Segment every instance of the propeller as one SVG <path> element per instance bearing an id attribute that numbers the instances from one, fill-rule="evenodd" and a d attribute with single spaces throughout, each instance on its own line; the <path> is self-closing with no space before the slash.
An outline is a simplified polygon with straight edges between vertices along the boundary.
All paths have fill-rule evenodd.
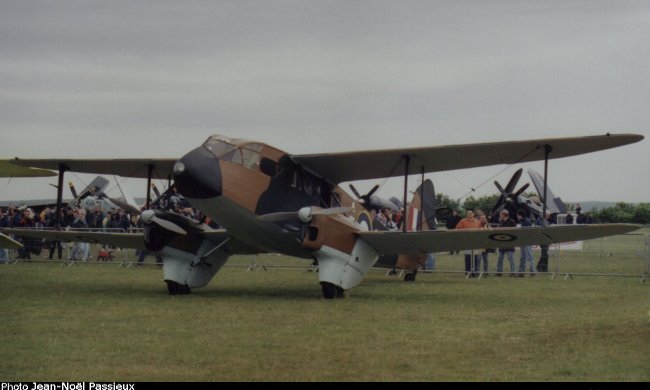
<path id="1" fill-rule="evenodd" d="M 523 194 L 526 189 L 530 186 L 530 183 L 527 183 L 523 186 L 516 192 L 512 195 L 514 198 L 518 198 L 521 194 Z"/>
<path id="2" fill-rule="evenodd" d="M 156 185 L 152 181 L 151 186 L 151 187 L 157 199 L 161 197 L 161 194 Z"/>
<path id="3" fill-rule="evenodd" d="M 514 212 L 518 207 L 518 197 L 524 193 L 524 191 L 531 185 L 527 183 L 518 190 L 514 191 L 523 172 L 523 169 L 518 169 L 513 175 L 505 187 L 502 187 L 498 181 L 493 181 L 500 193 L 500 196 L 490 214 L 490 218 L 493 220 L 497 217 L 499 212 L 504 208 L 508 208 L 510 212 Z"/>
<path id="4" fill-rule="evenodd" d="M 72 194 L 74 199 L 76 199 L 78 198 L 78 194 L 73 183 L 71 181 L 68 183 L 69 187 L 69 188 Z"/>
<path id="5" fill-rule="evenodd" d="M 379 189 L 379 184 L 375 185 L 367 194 L 363 195 L 360 194 L 354 186 L 350 182 L 349 186 L 352 191 L 357 198 L 357 199 L 361 200 L 365 207 L 367 208 L 369 207 L 372 195 Z"/>
<path id="6" fill-rule="evenodd" d="M 141 219 L 144 224 L 154 223 L 165 229 L 175 233 L 183 235 L 187 235 L 187 231 L 176 224 L 168 220 L 159 217 L 154 210 L 146 210 L 141 213 Z"/>
<path id="7" fill-rule="evenodd" d="M 342 214 L 351 210 L 347 207 L 339 207 L 323 209 L 318 207 L 303 207 L 297 211 L 291 212 L 281 212 L 271 213 L 259 216 L 256 218 L 259 220 L 271 222 L 276 222 L 285 221 L 298 218 L 301 222 L 306 223 L 310 222 L 314 215 L 329 215 Z"/>
<path id="8" fill-rule="evenodd" d="M 121 199 L 114 198 L 106 196 L 105 197 L 105 198 L 115 205 L 130 213 L 135 215 L 140 214 L 140 209 L 126 202 L 125 202 Z"/>
<path id="9" fill-rule="evenodd" d="M 521 168 L 515 172 L 508 183 L 505 188 L 505 192 L 509 194 L 513 192 L 523 172 L 523 168 L 522 170 Z"/>

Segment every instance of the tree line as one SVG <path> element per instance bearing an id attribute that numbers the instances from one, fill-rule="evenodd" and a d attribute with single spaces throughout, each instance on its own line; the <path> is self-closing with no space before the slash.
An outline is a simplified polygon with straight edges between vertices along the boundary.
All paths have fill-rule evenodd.
<path id="1" fill-rule="evenodd" d="M 641 203 L 635 204 L 631 203 L 619 202 L 613 207 L 596 208 L 589 211 L 594 223 L 623 223 L 650 224 L 650 203 Z M 462 202 L 458 199 L 454 199 L 443 193 L 437 193 L 436 198 L 438 208 L 449 208 L 458 210 L 463 209 L 480 209 L 488 213 L 496 203 L 500 195 L 498 194 L 478 197 L 470 196 Z M 575 204 L 568 204 L 569 210 L 574 210 Z"/>

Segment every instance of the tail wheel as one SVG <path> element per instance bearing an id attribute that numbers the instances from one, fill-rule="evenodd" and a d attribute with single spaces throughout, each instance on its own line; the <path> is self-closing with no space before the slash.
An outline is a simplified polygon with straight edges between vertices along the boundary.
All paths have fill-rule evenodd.
<path id="1" fill-rule="evenodd" d="M 413 282 L 416 280 L 417 270 L 415 270 L 411 272 L 407 272 L 404 276 L 404 281 L 407 282 Z"/>

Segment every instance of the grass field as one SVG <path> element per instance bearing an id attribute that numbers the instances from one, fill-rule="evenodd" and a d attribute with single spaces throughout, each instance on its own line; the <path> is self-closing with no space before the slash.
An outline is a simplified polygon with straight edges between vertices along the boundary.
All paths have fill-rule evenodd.
<path id="1" fill-rule="evenodd" d="M 168 296 L 157 266 L 122 268 L 113 263 L 61 267 L 56 263 L 24 263 L 0 266 L 0 307 L 3 313 L 0 340 L 0 379 L 4 381 L 114 380 L 247 381 L 274 380 L 295 381 L 650 381 L 650 285 L 631 277 L 581 277 L 566 281 L 548 277 L 465 279 L 462 274 L 445 273 L 419 274 L 416 283 L 406 283 L 381 271 L 372 271 L 360 286 L 350 291 L 345 299 L 328 301 L 321 299 L 316 275 L 297 268 L 271 268 L 267 271 L 247 272 L 245 267 L 224 268 L 208 287 L 187 296 Z M 294 259 L 259 256 L 257 263 L 306 264 Z M 440 256 L 440 263 L 463 263 L 460 256 Z M 248 265 L 251 257 L 234 258 L 231 264 Z M 586 259 L 563 254 L 563 260 L 583 263 Z"/>

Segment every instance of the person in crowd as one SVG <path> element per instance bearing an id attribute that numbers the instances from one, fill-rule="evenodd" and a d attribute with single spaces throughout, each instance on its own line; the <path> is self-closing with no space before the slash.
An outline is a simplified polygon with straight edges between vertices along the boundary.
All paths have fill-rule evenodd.
<path id="1" fill-rule="evenodd" d="M 46 242 L 46 246 L 49 250 L 48 260 L 53 260 L 53 256 L 56 249 L 57 250 L 58 260 L 62 260 L 62 245 L 61 241 L 54 240 L 50 240 Z M 51 218 L 49 218 L 48 222 L 45 226 L 49 228 L 56 228 L 57 221 L 54 215 L 57 212 L 53 209 L 51 213 Z M 65 219 L 65 210 L 60 210 L 59 217 L 62 224 Z"/>
<path id="2" fill-rule="evenodd" d="M 455 229 L 457 224 L 460 222 L 461 218 L 458 213 L 458 210 L 454 209 L 451 216 L 447 218 L 446 222 L 446 226 L 447 230 L 451 230 Z M 450 254 L 454 255 L 454 251 L 450 251 Z M 455 253 L 459 254 L 459 251 L 455 251 Z"/>
<path id="3" fill-rule="evenodd" d="M 389 208 L 385 208 L 383 212 L 386 222 L 385 226 L 389 229 L 387 230 L 395 231 L 398 229 L 396 224 L 393 219 L 393 214 L 392 212 Z"/>
<path id="4" fill-rule="evenodd" d="M 532 248 L 533 247 L 529 245 L 525 245 L 520 247 L 521 254 L 519 268 L 519 276 L 523 277 L 526 270 L 526 265 L 528 264 L 530 268 L 531 276 L 532 277 L 536 275 L 535 270 L 535 266 Z M 522 208 L 517 211 L 517 218 L 522 228 L 523 227 L 532 227 L 532 224 L 526 213 Z"/>
<path id="5" fill-rule="evenodd" d="M 475 217 L 473 208 L 466 211 L 466 217 L 458 222 L 454 229 L 476 229 L 480 228 L 480 223 Z M 472 250 L 464 250 L 465 262 L 465 270 L 467 275 L 472 277 L 477 275 L 473 272 L 472 261 L 472 254 L 475 252 Z M 474 254 L 474 264 L 476 264 L 480 256 L 479 254 Z"/>
<path id="6" fill-rule="evenodd" d="M 548 272 L 549 247 L 548 245 L 540 245 L 541 254 L 536 269 L 539 272 Z M 551 216 L 551 212 L 546 210 L 546 216 L 545 221 L 540 215 L 536 221 L 536 225 L 543 227 L 552 224 Z"/>
<path id="7" fill-rule="evenodd" d="M 574 220 L 574 219 L 571 213 L 567 213 L 566 215 L 565 224 L 569 224 L 569 225 L 573 224 Z"/>
<path id="8" fill-rule="evenodd" d="M 515 247 L 510 247 L 508 248 L 499 248 L 499 254 L 497 262 L 496 276 L 501 276 L 503 271 L 503 260 L 506 255 L 510 266 L 510 276 L 516 276 L 516 271 L 514 259 L 514 255 Z M 499 227 L 516 227 L 516 224 L 510 217 L 508 210 L 505 209 L 500 212 L 499 221 Z"/>
<path id="9" fill-rule="evenodd" d="M 480 260 L 476 262 L 474 271 L 479 274 L 480 270 L 480 263 L 482 258 L 483 264 L 483 273 L 487 275 L 488 271 L 488 254 L 490 250 L 494 251 L 495 250 L 486 248 L 481 250 L 481 255 Z M 480 228 L 485 229 L 491 229 L 486 216 L 482 211 L 479 216 L 479 220 Z"/>
<path id="10" fill-rule="evenodd" d="M 3 208 L 0 208 L 0 229 L 9 227 L 9 217 L 8 215 Z M 8 261 L 8 249 L 4 248 L 0 248 L 0 263 L 4 263 Z"/>
<path id="11" fill-rule="evenodd" d="M 435 271 L 436 266 L 436 262 L 435 258 L 434 253 L 430 252 L 426 254 L 425 267 L 424 269 L 430 271 Z"/>
<path id="12" fill-rule="evenodd" d="M 34 249 L 35 242 L 33 238 L 22 237 L 17 239 L 23 244 L 23 248 L 18 249 L 18 254 L 17 258 L 22 259 L 31 260 L 31 254 Z M 36 222 L 34 219 L 35 215 L 31 208 L 23 208 L 22 216 L 14 227 L 23 228 L 36 228 Z"/>
<path id="13" fill-rule="evenodd" d="M 69 261 L 83 261 L 87 260 L 86 253 L 87 255 L 86 246 L 90 244 L 77 241 L 78 242 L 74 242 L 73 248 L 70 254 Z M 74 209 L 72 215 L 73 213 L 73 221 L 70 226 L 71 228 L 76 229 L 88 229 L 88 226 L 85 219 L 85 214 L 82 215 L 79 209 Z"/>

